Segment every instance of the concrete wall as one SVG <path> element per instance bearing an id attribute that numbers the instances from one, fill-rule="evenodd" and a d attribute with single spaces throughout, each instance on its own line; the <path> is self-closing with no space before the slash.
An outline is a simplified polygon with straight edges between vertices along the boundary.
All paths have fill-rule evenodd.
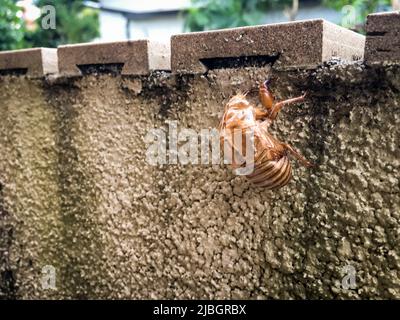
<path id="1" fill-rule="evenodd" d="M 139 78 L 110 75 L 90 75 L 56 84 L 19 77 L 2 77 L 1 82 L 1 227 L 1 291 L 3 297 L 30 298 L 381 298 L 399 298 L 399 173 L 400 83 L 398 66 L 367 69 L 361 64 L 330 66 L 313 71 L 272 72 L 270 67 L 211 70 L 207 76 L 180 76 L 161 74 L 141 78 L 142 89 L 139 94 L 131 89 Z M 216 127 L 224 105 L 231 95 L 271 76 L 276 97 L 285 98 L 307 90 L 310 95 L 305 104 L 285 108 L 272 130 L 278 138 L 291 143 L 317 165 L 309 170 L 294 164 L 294 180 L 286 187 L 276 192 L 253 188 L 244 178 L 235 176 L 223 165 L 168 165 L 153 167 L 146 162 L 144 136 L 151 127 L 166 127 L 166 120 L 177 120 L 180 128 L 206 129 Z M 53 264 L 57 272 L 57 290 L 43 290 L 41 286 L 42 267 Z M 348 263 L 357 271 L 357 287 L 353 290 L 341 289 L 342 270 Z"/>
<path id="2" fill-rule="evenodd" d="M 387 59 L 389 50 L 384 50 L 379 23 L 375 25 L 367 61 L 345 62 L 339 59 L 324 60 L 311 68 L 279 68 L 270 65 L 246 66 L 237 63 L 231 68 L 209 69 L 205 74 L 152 71 L 147 75 L 121 75 L 113 69 L 92 67 L 83 75 L 57 75 L 35 78 L 30 76 L 0 75 L 0 298 L 10 299 L 103 298 L 137 298 L 182 299 L 186 298 L 285 299 L 400 299 L 400 148 L 400 63 L 394 50 L 391 54 L 395 61 L 382 63 L 381 54 Z M 305 103 L 284 108 L 271 130 L 276 137 L 291 144 L 316 165 L 309 170 L 294 162 L 293 180 L 284 188 L 273 192 L 255 187 L 223 165 L 174 164 L 153 166 L 146 159 L 147 144 L 144 138 L 151 128 L 168 128 L 168 121 L 177 120 L 178 129 L 189 128 L 196 130 L 216 128 L 225 104 L 232 95 L 255 87 L 266 79 L 272 79 L 272 89 L 279 101 L 308 91 Z M 128 42 L 126 50 L 113 55 L 119 45 L 101 46 L 101 56 L 88 56 L 96 65 L 131 56 L 129 50 L 135 45 Z M 260 39 L 273 29 L 252 28 L 230 45 L 240 58 L 242 47 L 236 42 Z M 5 66 L 15 71 L 26 61 L 11 53 L 0 55 L 0 69 Z M 53 289 L 43 286 L 48 266 L 54 267 L 56 283 Z M 196 66 L 200 54 L 211 54 L 208 50 L 195 52 L 183 64 L 183 69 Z M 243 29 L 204 35 L 214 42 L 232 33 L 236 36 Z M 343 289 L 343 280 L 348 279 L 349 267 L 355 271 L 355 287 Z M 310 45 L 325 48 L 324 28 L 313 29 L 321 43 Z M 328 44 L 333 52 L 341 46 L 331 32 Z M 359 49 L 347 45 L 342 54 L 358 56 Z M 96 52 L 79 46 L 79 55 L 68 55 L 68 62 L 83 56 L 85 51 Z M 189 50 L 177 37 L 171 50 Z M 282 50 L 284 63 L 291 64 L 287 50 Z M 359 38 L 338 29 L 339 38 L 344 34 L 361 42 Z M 382 15 L 384 19 L 399 19 L 400 15 Z M 257 93 L 249 93 L 250 100 L 257 103 Z M 315 21 L 310 25 L 325 26 L 325 22 Z M 30 66 L 45 63 L 31 60 Z M 256 43 L 253 50 L 265 50 Z M 218 57 L 217 45 L 212 47 Z M 307 55 L 307 43 L 302 48 Z"/>
<path id="3" fill-rule="evenodd" d="M 0 99 L 1 103 L 0 134 L 0 209 L 1 216 L 0 229 L 0 274 L 0 297 L 19 297 L 18 288 L 23 288 L 27 291 L 36 292 L 32 297 L 40 294 L 36 291 L 41 270 L 36 267 L 37 262 L 53 261 L 57 265 L 56 259 L 58 255 L 60 225 L 60 197 L 58 175 L 57 171 L 59 149 L 56 142 L 57 134 L 57 114 L 52 106 L 46 100 L 41 81 L 37 81 L 20 78 L 2 77 L 0 81 Z"/>

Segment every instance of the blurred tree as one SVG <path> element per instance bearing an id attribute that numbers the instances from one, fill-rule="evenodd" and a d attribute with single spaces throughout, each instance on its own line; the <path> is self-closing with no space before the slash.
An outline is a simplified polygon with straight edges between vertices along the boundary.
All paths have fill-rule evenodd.
<path id="1" fill-rule="evenodd" d="M 242 26 L 255 25 L 261 22 L 262 13 L 271 8 L 282 8 L 288 4 L 292 4 L 292 0 L 192 0 L 192 6 L 186 11 L 185 30 L 192 31 L 198 31 L 220 29 L 238 27 Z M 295 16 L 293 11 L 288 12 L 291 17 Z M 295 6 L 293 4 L 292 11 Z"/>
<path id="2" fill-rule="evenodd" d="M 0 0 L 0 50 L 9 50 L 18 49 L 23 46 L 24 27 L 23 20 L 16 14 L 21 10 L 15 4 L 13 0 Z"/>
<path id="3" fill-rule="evenodd" d="M 36 22 L 37 25 L 35 30 L 26 33 L 25 37 L 27 42 L 33 47 L 56 47 L 61 44 L 67 44 L 90 41 L 99 36 L 99 25 L 98 12 L 97 10 L 85 7 L 82 0 L 38 0 L 34 3 L 40 8 L 49 5 L 54 6 L 56 14 L 56 22 L 55 29 L 43 29 L 41 24 L 42 18 L 46 16 L 47 12 L 43 12 L 41 17 Z"/>
<path id="4" fill-rule="evenodd" d="M 324 4 L 327 6 L 335 9 L 342 12 L 342 26 L 346 27 L 358 32 L 365 33 L 365 23 L 367 15 L 371 13 L 379 11 L 383 11 L 392 7 L 395 11 L 398 0 L 323 0 Z"/>

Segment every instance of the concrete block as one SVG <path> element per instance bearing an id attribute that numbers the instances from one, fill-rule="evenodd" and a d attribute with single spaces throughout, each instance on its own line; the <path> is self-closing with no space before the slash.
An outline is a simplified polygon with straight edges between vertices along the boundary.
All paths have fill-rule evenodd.
<path id="1" fill-rule="evenodd" d="M 49 48 L 35 48 L 31 49 L 28 49 L 0 52 L 0 73 L 3 74 L 13 73 L 20 74 L 26 74 L 27 76 L 35 78 L 58 72 L 57 57 L 57 50 Z"/>
<path id="2" fill-rule="evenodd" d="M 372 14 L 368 15 L 366 25 L 367 37 L 366 35 L 365 58 L 367 64 L 372 64 L 389 62 L 400 62 L 400 11 L 395 12 L 388 12 Z"/>
<path id="3" fill-rule="evenodd" d="M 62 75 L 73 76 L 82 75 L 79 66 L 116 64 L 123 64 L 121 74 L 126 75 L 145 75 L 154 70 L 170 70 L 170 53 L 169 44 L 163 44 L 146 40 L 138 40 L 134 41 L 127 41 L 103 43 L 92 43 L 69 45 L 60 46 L 58 49 L 58 54 L 59 70 Z"/>
<path id="4" fill-rule="evenodd" d="M 178 73 L 205 73 L 209 68 L 229 66 L 233 59 L 252 60 L 260 62 L 260 60 L 276 60 L 275 67 L 284 69 L 297 68 L 313 68 L 335 56 L 350 61 L 363 59 L 365 41 L 365 37 L 361 35 L 321 19 L 284 23 L 202 32 L 174 35 L 171 39 L 171 63 L 172 71 Z"/>

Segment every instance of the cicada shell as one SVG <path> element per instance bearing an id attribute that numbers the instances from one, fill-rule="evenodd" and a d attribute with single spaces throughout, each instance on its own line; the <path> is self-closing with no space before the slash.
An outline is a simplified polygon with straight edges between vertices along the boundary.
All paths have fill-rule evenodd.
<path id="1" fill-rule="evenodd" d="M 219 126 L 221 145 L 224 151 L 224 158 L 231 164 L 234 169 L 247 169 L 246 176 L 255 186 L 262 187 L 268 189 L 277 189 L 283 187 L 291 180 L 292 174 L 292 170 L 289 155 L 293 155 L 305 166 L 313 165 L 288 144 L 281 142 L 269 133 L 268 129 L 283 106 L 289 104 L 304 101 L 305 95 L 295 98 L 275 103 L 274 98 L 268 87 L 268 80 L 260 85 L 259 92 L 260 100 L 264 109 L 258 108 L 251 104 L 247 99 L 245 94 L 238 94 L 231 98 L 225 107 L 224 113 Z M 252 157 L 248 154 L 253 152 Z"/>

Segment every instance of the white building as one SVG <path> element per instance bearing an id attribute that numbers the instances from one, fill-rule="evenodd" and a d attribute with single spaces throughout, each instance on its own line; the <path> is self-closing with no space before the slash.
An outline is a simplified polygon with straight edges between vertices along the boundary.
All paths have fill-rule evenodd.
<path id="1" fill-rule="evenodd" d="M 183 32 L 184 19 L 180 11 L 189 6 L 190 0 L 101 0 L 100 2 L 100 25 L 101 41 L 109 41 L 150 38 L 159 41 L 169 41 L 170 35 Z"/>

